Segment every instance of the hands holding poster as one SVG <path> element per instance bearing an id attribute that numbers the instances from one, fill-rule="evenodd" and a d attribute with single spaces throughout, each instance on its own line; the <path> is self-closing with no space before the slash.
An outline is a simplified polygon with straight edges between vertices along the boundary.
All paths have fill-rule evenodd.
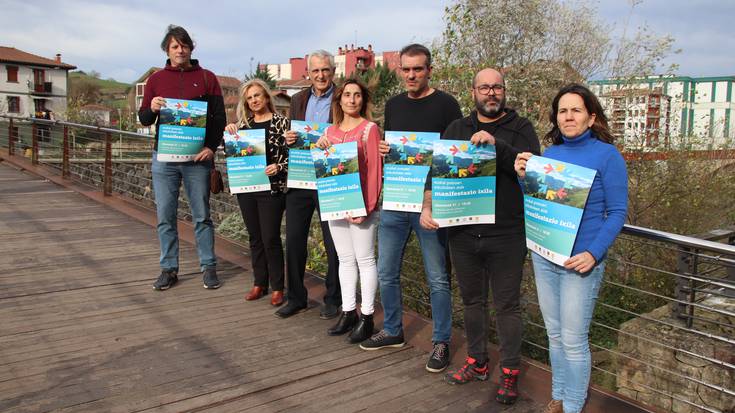
<path id="1" fill-rule="evenodd" d="M 269 178 L 265 173 L 266 163 L 265 148 L 265 129 L 249 129 L 247 130 L 240 130 L 234 135 L 225 130 L 224 134 L 226 161 L 229 187 L 232 194 L 270 190 L 271 186 Z"/>
<path id="2" fill-rule="evenodd" d="M 289 188 L 312 189 L 316 189 L 316 178 L 314 172 L 314 165 L 311 153 L 311 149 L 315 149 L 315 144 L 325 131 L 331 124 L 327 123 L 298 121 L 291 121 L 291 129 L 300 135 L 295 144 L 290 146 L 289 151 L 288 170 L 287 185 Z"/>
<path id="3" fill-rule="evenodd" d="M 421 212 L 422 208 L 424 187 L 432 161 L 433 145 L 439 138 L 439 134 L 431 132 L 407 132 L 385 131 L 385 140 L 390 144 L 390 151 L 384 159 L 383 209 L 389 210 L 415 212 Z"/>
<path id="4" fill-rule="evenodd" d="M 206 126 L 207 102 L 192 100 L 185 100 L 166 98 L 166 105 L 160 109 L 159 117 L 157 160 L 163 162 L 183 162 L 192 161 L 204 146 Z"/>
<path id="5" fill-rule="evenodd" d="M 442 227 L 475 224 L 490 224 L 495 222 L 496 149 L 494 145 L 485 145 L 475 146 L 468 141 L 460 140 L 446 140 L 442 139 L 434 142 L 432 165 L 432 218 Z"/>
<path id="6" fill-rule="evenodd" d="M 527 161 L 524 183 L 523 181 L 526 238 L 527 247 L 553 263 L 562 266 L 570 257 L 587 200 L 596 172 L 594 170 L 539 156 L 533 156 Z"/>
<path id="7" fill-rule="evenodd" d="M 349 216 L 354 217 L 367 216 L 360 182 L 357 147 L 357 142 L 349 142 L 330 146 L 325 149 L 315 149 L 311 150 L 316 179 L 320 212 L 322 221 L 341 219 Z"/>

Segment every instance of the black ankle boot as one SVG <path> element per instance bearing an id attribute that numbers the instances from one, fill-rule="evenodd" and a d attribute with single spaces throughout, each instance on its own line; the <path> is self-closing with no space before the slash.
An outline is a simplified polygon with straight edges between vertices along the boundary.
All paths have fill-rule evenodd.
<path id="1" fill-rule="evenodd" d="M 340 316 L 340 317 L 335 325 L 327 331 L 328 335 L 333 336 L 342 335 L 351 331 L 357 322 L 358 320 L 356 309 L 351 311 L 343 311 Z"/>
<path id="2" fill-rule="evenodd" d="M 360 343 L 366 340 L 372 336 L 374 328 L 373 315 L 366 315 L 362 314 L 359 321 L 352 331 L 347 340 L 352 344 Z"/>

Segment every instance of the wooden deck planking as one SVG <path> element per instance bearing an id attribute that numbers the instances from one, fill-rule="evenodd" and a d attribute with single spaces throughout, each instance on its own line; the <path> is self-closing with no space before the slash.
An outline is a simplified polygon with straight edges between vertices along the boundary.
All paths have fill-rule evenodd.
<path id="1" fill-rule="evenodd" d="M 218 272 L 225 285 L 211 292 L 202 288 L 194 246 L 181 242 L 181 283 L 167 292 L 153 292 L 150 285 L 158 273 L 158 248 L 155 229 L 74 192 L 0 164 L 0 411 L 88 411 L 93 412 L 178 411 L 382 411 L 502 411 L 491 399 L 491 383 L 477 383 L 457 388 L 424 371 L 425 353 L 409 345 L 398 350 L 366 352 L 324 332 L 335 320 L 321 321 L 314 309 L 287 320 L 277 319 L 267 301 L 245 302 L 241 296 L 252 283 L 250 270 L 220 260 Z M 538 411 L 538 405 L 523 399 L 512 412 Z"/>

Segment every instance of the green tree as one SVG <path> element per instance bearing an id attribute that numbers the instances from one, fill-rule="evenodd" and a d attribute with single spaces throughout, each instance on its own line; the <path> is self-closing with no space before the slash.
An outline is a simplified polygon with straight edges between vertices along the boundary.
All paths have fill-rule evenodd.
<path id="1" fill-rule="evenodd" d="M 271 89 L 275 89 L 277 85 L 276 86 L 276 81 L 272 76 L 266 69 L 262 69 L 260 63 L 258 63 L 257 68 L 255 72 L 247 75 L 244 77 L 244 81 L 246 82 L 253 79 L 260 79 L 264 81 Z"/>
<path id="2" fill-rule="evenodd" d="M 386 66 L 378 64 L 375 68 L 372 67 L 360 72 L 356 72 L 356 77 L 365 83 L 372 94 L 374 119 L 382 125 L 385 103 L 388 99 L 401 91 L 401 84 L 395 71 L 390 69 Z"/>

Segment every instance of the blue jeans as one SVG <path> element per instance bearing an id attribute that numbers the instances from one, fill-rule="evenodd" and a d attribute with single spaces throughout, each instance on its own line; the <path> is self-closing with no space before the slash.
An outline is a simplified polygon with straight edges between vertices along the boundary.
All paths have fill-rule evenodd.
<path id="1" fill-rule="evenodd" d="M 210 178 L 211 162 L 160 162 L 156 160 L 156 152 L 153 151 L 152 173 L 157 215 L 157 229 L 161 252 L 160 259 L 160 267 L 164 270 L 178 270 L 179 262 L 179 242 L 177 226 L 177 216 L 179 192 L 182 181 L 190 205 L 197 249 L 201 270 L 216 267 L 216 258 L 214 252 L 214 226 L 210 216 L 209 200 L 210 192 Z"/>
<path id="2" fill-rule="evenodd" d="M 404 251 L 411 229 L 415 232 L 421 248 L 426 275 L 430 290 L 430 297 L 433 322 L 433 342 L 449 342 L 451 337 L 451 297 L 449 279 L 446 269 L 446 252 L 447 238 L 445 230 L 429 231 L 419 225 L 420 213 L 382 210 L 378 231 L 378 277 L 382 304 L 384 311 L 384 330 L 390 335 L 399 335 L 402 330 L 402 297 L 400 281 L 400 274 Z"/>
<path id="3" fill-rule="evenodd" d="M 563 400 L 564 413 L 573 413 L 580 412 L 586 399 L 591 371 L 591 356 L 588 338 L 588 334 L 593 312 L 604 272 L 605 265 L 604 261 L 599 263 L 588 273 L 583 276 L 576 272 L 557 265 L 545 259 L 536 253 L 532 254 L 538 299 L 547 331 L 552 372 L 552 399 Z"/>

